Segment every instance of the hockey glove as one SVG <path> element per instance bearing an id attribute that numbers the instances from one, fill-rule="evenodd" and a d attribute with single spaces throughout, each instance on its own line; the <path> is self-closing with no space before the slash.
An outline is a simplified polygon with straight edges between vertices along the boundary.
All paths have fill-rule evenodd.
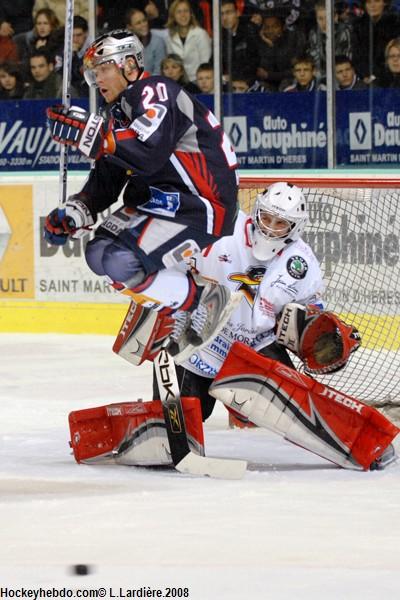
<path id="1" fill-rule="evenodd" d="M 292 351 L 303 361 L 305 372 L 313 374 L 333 373 L 344 367 L 350 358 L 350 354 L 356 350 L 361 345 L 361 338 L 356 328 L 343 322 L 334 313 L 300 305 L 295 303 L 291 303 L 284 306 L 277 327 L 277 342 Z"/>
<path id="2" fill-rule="evenodd" d="M 103 118 L 93 113 L 90 113 L 79 107 L 66 108 L 62 105 L 56 105 L 48 108 L 46 112 L 51 135 L 54 140 L 65 145 L 71 145 L 77 148 L 86 156 L 92 159 L 98 159 L 104 152 L 104 145 L 103 143 L 105 135 L 103 128 Z"/>
<path id="3" fill-rule="evenodd" d="M 65 216 L 61 221 L 59 215 L 59 210 L 55 209 L 47 216 L 44 227 L 44 237 L 50 244 L 59 246 L 65 244 L 69 237 L 76 238 L 82 235 L 94 225 L 94 220 L 92 215 L 86 204 L 82 200 L 82 196 L 75 195 L 68 198 L 65 208 Z"/>

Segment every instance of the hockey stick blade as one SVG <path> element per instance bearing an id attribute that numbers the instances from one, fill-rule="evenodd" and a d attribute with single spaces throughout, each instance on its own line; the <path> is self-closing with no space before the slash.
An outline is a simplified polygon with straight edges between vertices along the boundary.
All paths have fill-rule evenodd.
<path id="1" fill-rule="evenodd" d="M 243 460 L 206 457 L 197 455 L 190 451 L 175 467 L 180 472 L 193 475 L 204 476 L 221 479 L 232 479 L 230 480 L 242 479 L 247 469 L 247 462 Z"/>
<path id="2" fill-rule="evenodd" d="M 166 349 L 162 349 L 155 359 L 154 363 L 166 427 L 172 461 L 178 471 L 186 474 L 226 479 L 238 479 L 242 478 L 246 470 L 247 465 L 246 461 L 221 458 L 211 458 L 197 455 L 191 451 L 189 446 L 178 384 L 174 362 Z"/>

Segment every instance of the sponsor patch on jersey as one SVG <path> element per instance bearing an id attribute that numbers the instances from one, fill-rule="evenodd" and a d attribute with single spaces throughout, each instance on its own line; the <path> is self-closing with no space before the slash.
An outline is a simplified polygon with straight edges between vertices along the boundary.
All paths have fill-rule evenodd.
<path id="1" fill-rule="evenodd" d="M 290 275 L 294 278 L 300 280 L 298 279 L 302 279 L 306 276 L 308 269 L 308 265 L 306 261 L 303 257 L 299 256 L 292 256 L 287 262 L 287 270 Z"/>
<path id="2" fill-rule="evenodd" d="M 166 192 L 154 187 L 149 186 L 151 196 L 149 200 L 143 204 L 138 206 L 141 210 L 168 217 L 174 217 L 179 209 L 180 205 L 180 196 L 179 192 Z"/>

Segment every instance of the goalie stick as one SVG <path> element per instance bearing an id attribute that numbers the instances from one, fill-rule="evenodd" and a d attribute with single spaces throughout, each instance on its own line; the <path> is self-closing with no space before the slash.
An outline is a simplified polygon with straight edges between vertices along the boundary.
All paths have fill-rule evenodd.
<path id="1" fill-rule="evenodd" d="M 173 360 L 164 347 L 154 360 L 154 364 L 166 426 L 172 461 L 176 469 L 183 473 L 225 479 L 239 479 L 243 477 L 247 467 L 247 462 L 242 460 L 219 458 L 211 458 L 197 455 L 191 451 L 188 442 L 182 406 L 178 383 Z"/>

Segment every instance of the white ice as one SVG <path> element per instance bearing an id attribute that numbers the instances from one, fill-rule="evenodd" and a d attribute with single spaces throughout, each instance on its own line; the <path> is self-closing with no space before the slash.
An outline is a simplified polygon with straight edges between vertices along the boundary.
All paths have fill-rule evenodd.
<path id="1" fill-rule="evenodd" d="M 4 334 L 0 336 L 0 600 L 15 597 L 12 591 L 56 589 L 83 590 L 87 597 L 150 597 L 151 590 L 174 588 L 171 597 L 188 597 L 192 600 L 293 599 L 297 600 L 398 599 L 400 595 L 400 463 L 382 472 L 357 472 L 342 470 L 264 430 L 229 430 L 225 408 L 218 405 L 206 426 L 206 453 L 211 456 L 241 457 L 250 460 L 250 468 L 243 480 L 234 482 L 190 477 L 171 470 L 165 472 L 122 466 L 88 466 L 75 464 L 69 448 L 68 412 L 114 402 L 151 398 L 151 368 L 134 368 L 114 355 L 111 350 L 113 339 L 105 336 L 74 336 Z M 91 565 L 89 576 L 74 576 L 70 566 L 81 563 Z M 189 596 L 181 596 L 180 588 L 189 588 Z"/>

